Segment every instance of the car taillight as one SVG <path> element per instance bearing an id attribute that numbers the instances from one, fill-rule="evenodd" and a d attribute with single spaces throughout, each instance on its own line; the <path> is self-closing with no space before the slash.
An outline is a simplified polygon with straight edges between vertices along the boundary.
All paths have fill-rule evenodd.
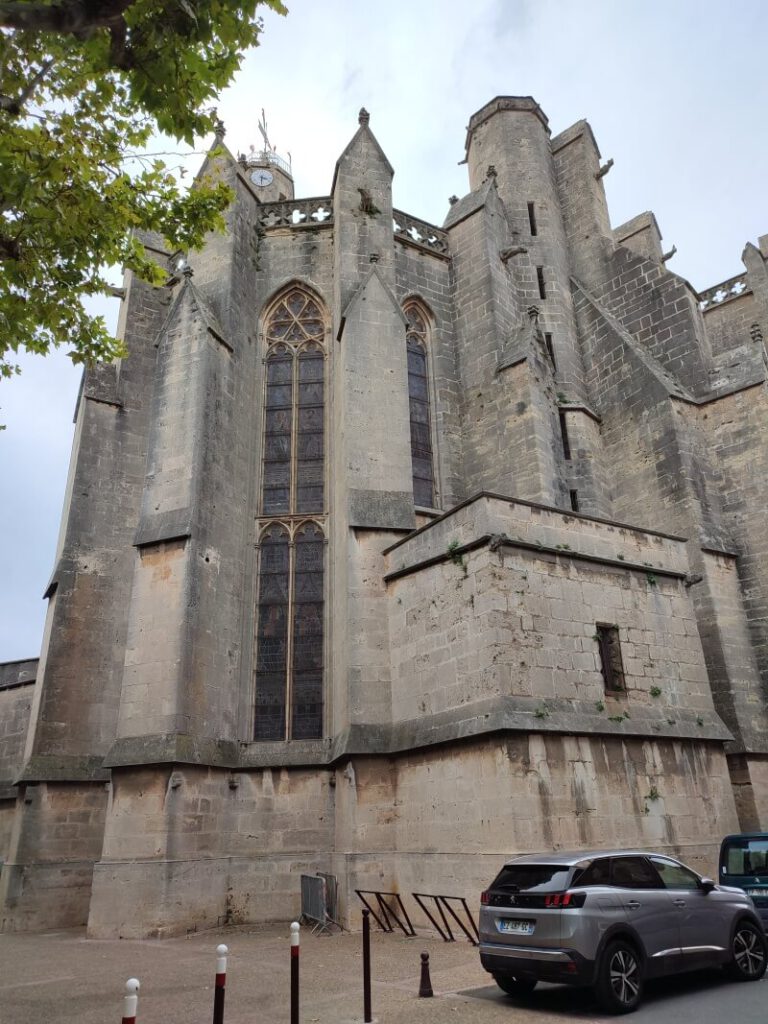
<path id="1" fill-rule="evenodd" d="M 480 900 L 482 905 L 488 905 L 490 902 L 490 893 L 487 889 L 481 893 Z"/>
<path id="2" fill-rule="evenodd" d="M 548 908 L 558 908 L 581 907 L 584 905 L 586 898 L 586 893 L 582 892 L 578 893 L 567 892 L 551 894 L 546 896 L 544 902 L 544 906 Z"/>

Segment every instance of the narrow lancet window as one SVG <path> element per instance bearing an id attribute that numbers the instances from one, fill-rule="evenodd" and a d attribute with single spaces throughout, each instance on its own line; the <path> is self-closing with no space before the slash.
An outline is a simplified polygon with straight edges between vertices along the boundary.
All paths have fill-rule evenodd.
<path id="1" fill-rule="evenodd" d="M 414 501 L 415 505 L 428 508 L 435 507 L 435 484 L 430 409 L 427 349 L 428 329 L 426 316 L 417 304 L 409 304 L 405 309 L 407 324 L 406 330 L 412 471 Z"/>
<path id="2" fill-rule="evenodd" d="M 290 581 L 290 551 L 288 531 L 283 526 L 275 525 L 267 528 L 261 539 L 257 633 L 257 660 L 256 721 L 255 738 L 259 740 L 276 740 L 285 738 L 285 727 L 287 696 L 288 636 Z"/>
<path id="3" fill-rule="evenodd" d="M 325 539 L 325 320 L 316 301 L 298 286 L 285 293 L 266 319 L 264 438 L 260 511 L 259 572 L 257 599 L 254 737 L 258 740 L 314 739 L 323 734 Z"/>
<path id="4" fill-rule="evenodd" d="M 300 528 L 295 539 L 292 672 L 291 733 L 293 739 L 319 738 L 322 734 L 323 677 L 323 607 L 324 581 L 324 537 L 317 524 L 309 523 Z"/>

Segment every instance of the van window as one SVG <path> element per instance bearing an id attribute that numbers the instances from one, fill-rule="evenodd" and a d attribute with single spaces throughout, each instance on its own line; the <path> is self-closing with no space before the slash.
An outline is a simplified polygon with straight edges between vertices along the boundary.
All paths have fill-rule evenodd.
<path id="1" fill-rule="evenodd" d="M 735 839 L 729 842 L 725 847 L 722 854 L 722 863 L 725 875 L 744 876 L 759 876 L 768 877 L 768 837 L 751 839 Z"/>

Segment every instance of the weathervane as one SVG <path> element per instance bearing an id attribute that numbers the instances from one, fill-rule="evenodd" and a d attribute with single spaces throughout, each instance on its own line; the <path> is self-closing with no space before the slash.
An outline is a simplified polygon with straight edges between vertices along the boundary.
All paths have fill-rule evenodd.
<path id="1" fill-rule="evenodd" d="M 262 108 L 261 115 L 261 119 L 258 123 L 259 130 L 263 138 L 265 151 L 274 151 L 274 146 L 271 145 L 268 137 L 267 126 L 264 108 Z"/>

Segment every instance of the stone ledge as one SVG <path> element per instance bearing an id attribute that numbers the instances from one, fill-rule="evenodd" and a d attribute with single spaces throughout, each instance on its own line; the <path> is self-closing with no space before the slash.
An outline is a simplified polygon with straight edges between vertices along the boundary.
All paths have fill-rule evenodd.
<path id="1" fill-rule="evenodd" d="M 103 760 L 104 768 L 111 768 L 163 763 L 187 764 L 232 768 L 239 766 L 239 751 L 237 742 L 207 738 L 200 738 L 182 734 L 156 734 L 147 736 L 118 738 Z"/>
<path id="2" fill-rule="evenodd" d="M 103 758 L 96 756 L 56 755 L 35 755 L 25 763 L 17 783 L 56 782 L 106 782 L 110 780 L 110 772 L 104 768 Z"/>
<path id="3" fill-rule="evenodd" d="M 688 711 L 650 708 L 632 709 L 630 718 L 612 722 L 606 711 L 600 713 L 590 701 L 520 697 L 498 697 L 424 719 L 409 720 L 389 725 L 353 725 L 334 739 L 332 760 L 363 754 L 395 754 L 418 748 L 478 737 L 498 732 L 559 733 L 574 735 L 640 737 L 646 739 L 688 739 L 726 742 L 733 737 L 713 710 L 698 716 Z"/>
<path id="4" fill-rule="evenodd" d="M 644 707 L 631 709 L 629 718 L 598 711 L 593 702 L 555 698 L 546 700 L 530 697 L 498 697 L 427 717 L 382 724 L 352 724 L 331 739 L 317 740 L 239 743 L 196 738 L 185 735 L 159 735 L 118 739 L 103 762 L 98 759 L 39 757 L 28 763 L 20 781 L 108 781 L 111 768 L 137 767 L 150 764 L 188 764 L 233 770 L 291 767 L 324 768 L 355 756 L 395 756 L 427 747 L 475 739 L 501 733 L 537 733 L 716 742 L 732 744 L 734 738 L 714 711 L 699 713 L 679 709 Z M 619 701 L 617 712 L 626 706 Z"/>
<path id="5" fill-rule="evenodd" d="M 133 540 L 133 546 L 141 547 L 171 540 L 179 540 L 189 538 L 193 531 L 193 510 L 189 508 L 182 508 L 143 516 L 140 522 Z"/>

